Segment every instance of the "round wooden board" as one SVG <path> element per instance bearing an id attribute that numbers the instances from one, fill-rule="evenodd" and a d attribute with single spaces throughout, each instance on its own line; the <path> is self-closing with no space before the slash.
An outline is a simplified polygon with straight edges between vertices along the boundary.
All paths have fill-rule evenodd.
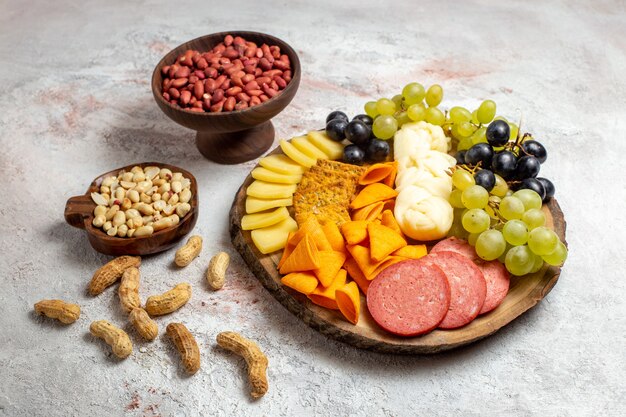
<path id="1" fill-rule="evenodd" d="M 338 311 L 326 309 L 310 302 L 305 296 L 283 286 L 280 282 L 281 276 L 276 268 L 282 251 L 267 255 L 260 253 L 252 242 L 250 232 L 240 230 L 241 219 L 245 212 L 246 188 L 255 180 L 249 175 L 236 194 L 230 212 L 230 233 L 233 244 L 251 270 L 263 285 L 282 305 L 312 328 L 328 336 L 359 348 L 381 352 L 401 354 L 432 354 L 462 346 L 479 340 L 492 334 L 534 306 L 543 299 L 556 283 L 560 273 L 560 268 L 545 265 L 539 272 L 522 277 L 512 277 L 509 293 L 499 307 L 487 314 L 480 316 L 466 326 L 453 330 L 436 330 L 420 337 L 404 338 L 395 336 L 381 329 L 375 322 L 367 310 L 364 295 L 361 296 L 361 315 L 357 325 L 353 325 L 345 320 Z M 557 201 L 553 198 L 543 208 L 547 218 L 547 224 L 553 228 L 561 239 L 565 242 L 566 223 Z M 278 147 L 270 153 L 282 153 Z"/>

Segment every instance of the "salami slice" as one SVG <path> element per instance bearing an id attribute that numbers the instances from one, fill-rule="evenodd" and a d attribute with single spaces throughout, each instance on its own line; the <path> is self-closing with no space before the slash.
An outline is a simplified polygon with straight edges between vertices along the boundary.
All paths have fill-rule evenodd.
<path id="1" fill-rule="evenodd" d="M 496 260 L 487 262 L 484 261 L 477 264 L 479 268 L 483 273 L 486 284 L 486 296 L 484 304 L 479 314 L 484 314 L 494 309 L 499 306 L 506 296 L 508 292 L 510 283 L 510 277 L 508 272 L 503 264 Z"/>
<path id="2" fill-rule="evenodd" d="M 449 282 L 451 294 L 449 309 L 443 321 L 439 324 L 439 328 L 446 329 L 452 329 L 464 326 L 472 321 L 480 312 L 485 300 L 486 294 L 486 283 L 483 274 L 477 266 L 470 260 L 464 256 L 452 251 L 439 251 L 422 258 L 424 261 L 440 267 L 444 272 Z"/>
<path id="3" fill-rule="evenodd" d="M 445 275 L 439 267 L 432 263 L 425 262 L 421 260 L 408 260 L 393 265 L 383 270 L 371 283 L 368 290 L 367 299 L 368 310 L 374 319 L 383 329 L 400 336 L 415 336 L 427 333 L 436 328 L 444 318 L 448 310 L 450 302 L 450 288 Z"/>
<path id="4" fill-rule="evenodd" d="M 442 240 L 432 247 L 430 253 L 435 253 L 443 251 L 449 251 L 458 253 L 473 261 L 480 259 L 477 255 L 474 248 L 466 241 L 462 239 L 455 237 L 449 237 L 449 238 Z"/>

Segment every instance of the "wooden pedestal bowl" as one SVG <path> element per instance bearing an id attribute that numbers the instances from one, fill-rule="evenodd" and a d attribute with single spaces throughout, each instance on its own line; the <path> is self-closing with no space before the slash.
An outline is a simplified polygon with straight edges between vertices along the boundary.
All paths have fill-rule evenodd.
<path id="1" fill-rule="evenodd" d="M 147 255 L 162 252 L 172 247 L 194 228 L 198 217 L 198 189 L 196 179 L 190 172 L 175 166 L 154 162 L 145 162 L 115 169 L 99 176 L 93 180 L 84 195 L 75 196 L 68 199 L 65 209 L 65 220 L 69 225 L 86 230 L 91 245 L 95 250 L 104 254 L 117 256 L 124 255 Z M 125 238 L 108 236 L 101 228 L 97 228 L 92 225 L 96 205 L 90 196 L 92 192 L 99 192 L 102 181 L 109 176 L 117 176 L 120 169 L 129 170 L 135 166 L 145 167 L 150 166 L 156 166 L 169 169 L 173 172 L 182 172 L 184 177 L 191 179 L 191 186 L 192 198 L 189 202 L 191 206 L 190 212 L 175 226 L 158 231 L 149 236 Z"/>
<path id="2" fill-rule="evenodd" d="M 155 100 L 162 111 L 170 118 L 183 126 L 197 131 L 196 142 L 199 151 L 208 159 L 223 164 L 235 164 L 254 159 L 262 154 L 272 145 L 274 138 L 274 128 L 270 120 L 284 109 L 291 101 L 295 95 L 300 82 L 301 70 L 299 59 L 295 51 L 285 42 L 270 35 L 257 32 L 238 31 L 234 32 L 222 32 L 200 37 L 182 44 L 171 51 L 157 64 L 152 77 L 152 89 Z M 202 52 L 208 51 L 221 42 L 227 34 L 239 36 L 260 46 L 264 43 L 279 46 L 282 53 L 286 54 L 291 62 L 292 79 L 286 87 L 275 97 L 263 103 L 243 110 L 227 112 L 213 113 L 208 112 L 200 113 L 189 111 L 169 103 L 162 96 L 163 67 L 174 63 L 179 55 L 190 49 Z"/>

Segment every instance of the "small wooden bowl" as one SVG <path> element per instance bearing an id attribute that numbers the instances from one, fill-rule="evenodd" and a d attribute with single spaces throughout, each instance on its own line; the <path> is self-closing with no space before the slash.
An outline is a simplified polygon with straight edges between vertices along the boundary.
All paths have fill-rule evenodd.
<path id="1" fill-rule="evenodd" d="M 241 31 L 217 33 L 200 37 L 182 44 L 171 51 L 157 64 L 152 77 L 152 89 L 155 100 L 162 111 L 170 118 L 183 126 L 197 131 L 196 143 L 199 150 L 207 159 L 224 164 L 236 164 L 254 159 L 261 155 L 272 145 L 274 138 L 274 128 L 270 120 L 284 109 L 291 101 L 295 95 L 299 85 L 301 76 L 301 68 L 299 59 L 295 51 L 287 43 L 273 36 L 257 32 Z M 266 102 L 243 110 L 217 113 L 196 113 L 171 104 L 162 97 L 162 68 L 175 62 L 178 56 L 190 48 L 202 52 L 211 50 L 229 34 L 242 37 L 259 45 L 264 44 L 280 46 L 281 52 L 288 56 L 291 62 L 292 79 L 282 92 Z"/>
<path id="2" fill-rule="evenodd" d="M 138 164 L 133 164 L 107 172 L 94 179 L 85 194 L 68 198 L 65 209 L 65 220 L 72 226 L 83 229 L 87 232 L 88 238 L 91 245 L 96 251 L 109 255 L 148 255 L 164 251 L 172 247 L 194 228 L 198 217 L 198 189 L 196 179 L 190 172 L 175 166 L 154 162 L 146 162 Z M 190 202 L 191 210 L 176 226 L 158 231 L 150 236 L 124 238 L 108 236 L 102 229 L 94 227 L 92 223 L 94 216 L 93 212 L 96 206 L 90 196 L 92 192 L 99 192 L 100 185 L 105 178 L 113 175 L 117 176 L 120 170 L 129 170 L 135 166 L 145 167 L 150 166 L 156 166 L 169 169 L 173 172 L 181 172 L 187 178 L 191 179 L 191 186 L 192 198 Z"/>

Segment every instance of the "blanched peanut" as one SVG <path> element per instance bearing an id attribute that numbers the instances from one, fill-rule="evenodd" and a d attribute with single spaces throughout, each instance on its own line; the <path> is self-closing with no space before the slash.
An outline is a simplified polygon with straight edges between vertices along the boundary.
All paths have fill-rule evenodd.
<path id="1" fill-rule="evenodd" d="M 134 234 L 136 229 L 132 228 L 131 227 L 128 231 L 126 236 L 130 238 L 131 236 L 132 238 Z"/>
<path id="2" fill-rule="evenodd" d="M 135 174 L 139 172 L 143 172 L 143 169 L 139 166 L 133 166 L 130 171 L 131 173 Z"/>
<path id="3" fill-rule="evenodd" d="M 113 227 L 111 221 L 106 221 L 102 226 L 103 230 L 106 232 Z"/>
<path id="4" fill-rule="evenodd" d="M 179 197 L 179 201 L 182 203 L 188 203 L 191 199 L 191 192 L 189 188 L 185 188 L 180 192 Z"/>
<path id="5" fill-rule="evenodd" d="M 92 222 L 92 225 L 95 227 L 99 228 L 103 226 L 106 221 L 106 219 L 104 215 L 99 215 L 95 216 Z"/>
<path id="6" fill-rule="evenodd" d="M 150 226 L 141 226 L 134 231 L 133 237 L 137 237 L 148 236 L 152 235 L 154 231 L 152 227 Z"/>
<path id="7" fill-rule="evenodd" d="M 125 197 L 125 190 L 122 188 L 117 188 L 115 192 L 115 198 L 118 200 L 122 201 Z"/>
<path id="8" fill-rule="evenodd" d="M 182 191 L 182 183 L 181 185 L 180 181 L 173 181 L 171 184 L 171 189 L 176 193 L 180 193 L 178 192 Z"/>
<path id="9" fill-rule="evenodd" d="M 170 198 L 167 200 L 167 204 L 170 205 L 175 205 L 179 202 L 179 198 L 178 194 L 172 194 Z"/>
<path id="10" fill-rule="evenodd" d="M 140 194 L 135 190 L 129 190 L 127 194 L 129 199 L 134 203 L 138 203 L 140 200 Z"/>
<path id="11" fill-rule="evenodd" d="M 183 218 L 191 209 L 191 207 L 189 203 L 181 203 L 176 206 L 176 214 L 181 218 Z"/>
<path id="12" fill-rule="evenodd" d="M 155 201 L 152 205 L 152 207 L 157 211 L 163 211 L 167 205 L 167 204 L 164 200 L 160 199 L 161 200 Z"/>
<path id="13" fill-rule="evenodd" d="M 139 171 L 134 173 L 132 181 L 136 183 L 138 183 L 145 180 L 146 179 L 146 175 L 144 174 L 143 170 Z"/>
<path id="14" fill-rule="evenodd" d="M 153 202 L 160 201 L 162 197 L 158 192 L 156 192 L 152 194 L 151 198 Z"/>
<path id="15" fill-rule="evenodd" d="M 175 225 L 179 222 L 179 218 L 177 215 L 173 215 L 157 220 L 153 223 L 153 227 L 154 231 L 158 231 Z"/>
<path id="16" fill-rule="evenodd" d="M 116 235 L 117 235 L 117 226 L 113 226 L 106 231 L 107 235 L 112 237 Z"/>
<path id="17" fill-rule="evenodd" d="M 140 196 L 140 201 L 146 204 L 150 204 L 152 202 L 151 197 L 144 193 L 141 193 Z"/>
<path id="18" fill-rule="evenodd" d="M 138 210 L 131 208 L 127 210 L 126 209 L 125 214 L 127 219 L 133 219 L 131 218 L 141 217 L 141 215 Z"/>
<path id="19" fill-rule="evenodd" d="M 137 204 L 136 208 L 141 214 L 146 215 L 150 215 L 154 214 L 154 209 L 150 204 L 144 203 L 143 202 Z"/>
<path id="20" fill-rule="evenodd" d="M 152 180 L 159 175 L 160 170 L 161 169 L 155 166 L 144 167 L 144 172 L 146 179 Z"/>
<path id="21" fill-rule="evenodd" d="M 114 216 L 112 220 L 112 224 L 114 227 L 119 226 L 125 223 L 126 221 L 126 216 L 124 212 L 122 211 L 117 211 Z"/>
<path id="22" fill-rule="evenodd" d="M 117 236 L 120 237 L 126 237 L 127 233 L 129 229 L 127 225 L 125 224 L 121 224 L 123 225 L 118 226 L 117 231 Z"/>
<path id="23" fill-rule="evenodd" d="M 172 174 L 172 176 L 171 181 L 174 182 L 179 181 L 183 178 L 183 174 L 180 172 L 176 172 Z"/>
<path id="24" fill-rule="evenodd" d="M 111 176 L 107 177 L 103 180 L 101 185 L 104 186 L 109 187 L 118 179 L 114 176 Z"/>
<path id="25" fill-rule="evenodd" d="M 171 180 L 172 176 L 172 172 L 170 169 L 166 168 L 162 168 L 159 174 L 160 178 L 164 179 Z"/>
<path id="26" fill-rule="evenodd" d="M 132 179 L 134 175 L 132 172 L 126 172 L 122 174 L 121 181 L 128 182 L 132 182 Z M 124 187 L 127 188 L 129 187 Z"/>
<path id="27" fill-rule="evenodd" d="M 111 221 L 115 215 L 119 210 L 119 206 L 118 205 L 114 205 L 105 213 L 105 217 L 107 221 Z"/>
<path id="28" fill-rule="evenodd" d="M 122 204 L 120 208 L 125 211 L 131 208 L 132 204 L 131 200 L 127 198 L 124 198 L 122 202 Z"/>
<path id="29" fill-rule="evenodd" d="M 105 215 L 107 211 L 108 210 L 106 206 L 102 205 L 98 205 L 94 210 L 94 216 Z"/>
<path id="30" fill-rule="evenodd" d="M 171 190 L 171 184 L 169 183 L 164 183 L 157 189 L 158 193 L 162 194 L 162 195 L 166 193 Z"/>

